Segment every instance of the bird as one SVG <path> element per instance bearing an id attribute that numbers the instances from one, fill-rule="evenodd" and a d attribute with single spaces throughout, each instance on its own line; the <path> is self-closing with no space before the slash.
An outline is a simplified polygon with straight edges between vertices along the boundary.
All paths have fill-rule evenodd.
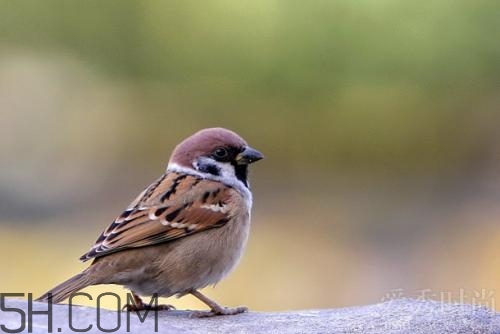
<path id="1" fill-rule="evenodd" d="M 202 129 L 179 143 L 172 152 L 165 171 L 159 178 L 145 189 L 100 235 L 89 251 L 79 258 L 84 261 L 92 260 L 91 265 L 81 272 L 58 285 L 37 299 L 42 302 L 60 303 L 83 288 L 93 285 L 108 284 L 122 285 L 131 291 L 134 303 L 126 305 L 127 309 L 134 311 L 152 309 L 150 305 L 143 302 L 141 296 L 181 297 L 190 293 L 209 307 L 210 311 L 195 311 L 191 314 L 197 317 L 239 314 L 248 311 L 246 307 L 225 308 L 198 291 L 207 286 L 216 284 L 235 268 L 244 252 L 248 240 L 251 222 L 252 194 L 248 179 L 248 166 L 264 157 L 262 153 L 248 145 L 246 141 L 235 132 L 221 127 Z M 163 309 L 172 309 L 171 305 L 157 305 Z"/>

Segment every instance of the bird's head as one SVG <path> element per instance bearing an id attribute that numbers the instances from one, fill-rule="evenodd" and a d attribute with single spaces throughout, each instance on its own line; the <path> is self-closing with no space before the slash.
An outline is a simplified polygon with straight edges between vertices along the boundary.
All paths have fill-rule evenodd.
<path id="1" fill-rule="evenodd" d="M 169 161 L 169 168 L 174 169 L 178 167 L 193 170 L 209 179 L 215 179 L 229 184 L 237 180 L 241 182 L 248 188 L 248 165 L 263 158 L 262 153 L 250 147 L 244 139 L 234 132 L 223 128 L 207 128 L 197 132 L 180 143 L 174 150 Z"/>

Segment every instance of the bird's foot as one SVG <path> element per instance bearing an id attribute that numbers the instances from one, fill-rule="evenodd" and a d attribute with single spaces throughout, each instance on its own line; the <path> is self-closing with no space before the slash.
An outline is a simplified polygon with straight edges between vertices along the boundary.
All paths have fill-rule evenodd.
<path id="1" fill-rule="evenodd" d="M 214 301 L 202 294 L 197 290 L 193 290 L 189 292 L 191 294 L 210 307 L 210 311 L 193 311 L 190 315 L 190 317 L 194 317 L 198 318 L 218 316 L 225 315 L 235 315 L 249 311 L 247 307 L 243 307 L 229 308 L 223 307 L 218 304 Z"/>
<path id="2" fill-rule="evenodd" d="M 233 308 L 219 307 L 221 308 L 216 308 L 209 311 L 195 311 L 191 312 L 189 316 L 192 318 L 203 318 L 217 316 L 230 315 L 234 315 L 246 312 L 248 311 L 248 307 L 239 307 Z"/>

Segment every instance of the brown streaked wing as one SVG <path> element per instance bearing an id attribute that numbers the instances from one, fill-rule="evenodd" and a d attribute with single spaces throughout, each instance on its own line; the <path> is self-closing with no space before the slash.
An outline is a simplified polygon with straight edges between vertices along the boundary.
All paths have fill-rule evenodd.
<path id="1" fill-rule="evenodd" d="M 107 255 L 121 250 L 147 246 L 170 241 L 208 229 L 222 226 L 230 220 L 229 203 L 234 190 L 214 181 L 204 180 L 193 176 L 174 173 L 167 173 L 149 187 L 101 234 L 90 251 L 79 258 L 83 261 Z"/>

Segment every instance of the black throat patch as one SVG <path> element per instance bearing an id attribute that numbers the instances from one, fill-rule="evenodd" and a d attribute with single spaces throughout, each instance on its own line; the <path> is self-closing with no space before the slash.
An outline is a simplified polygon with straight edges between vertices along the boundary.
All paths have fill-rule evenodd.
<path id="1" fill-rule="evenodd" d="M 248 180 L 247 182 L 248 174 L 248 165 L 241 165 L 233 164 L 233 165 L 235 169 L 235 174 L 238 180 L 240 180 L 248 189 Z"/>

